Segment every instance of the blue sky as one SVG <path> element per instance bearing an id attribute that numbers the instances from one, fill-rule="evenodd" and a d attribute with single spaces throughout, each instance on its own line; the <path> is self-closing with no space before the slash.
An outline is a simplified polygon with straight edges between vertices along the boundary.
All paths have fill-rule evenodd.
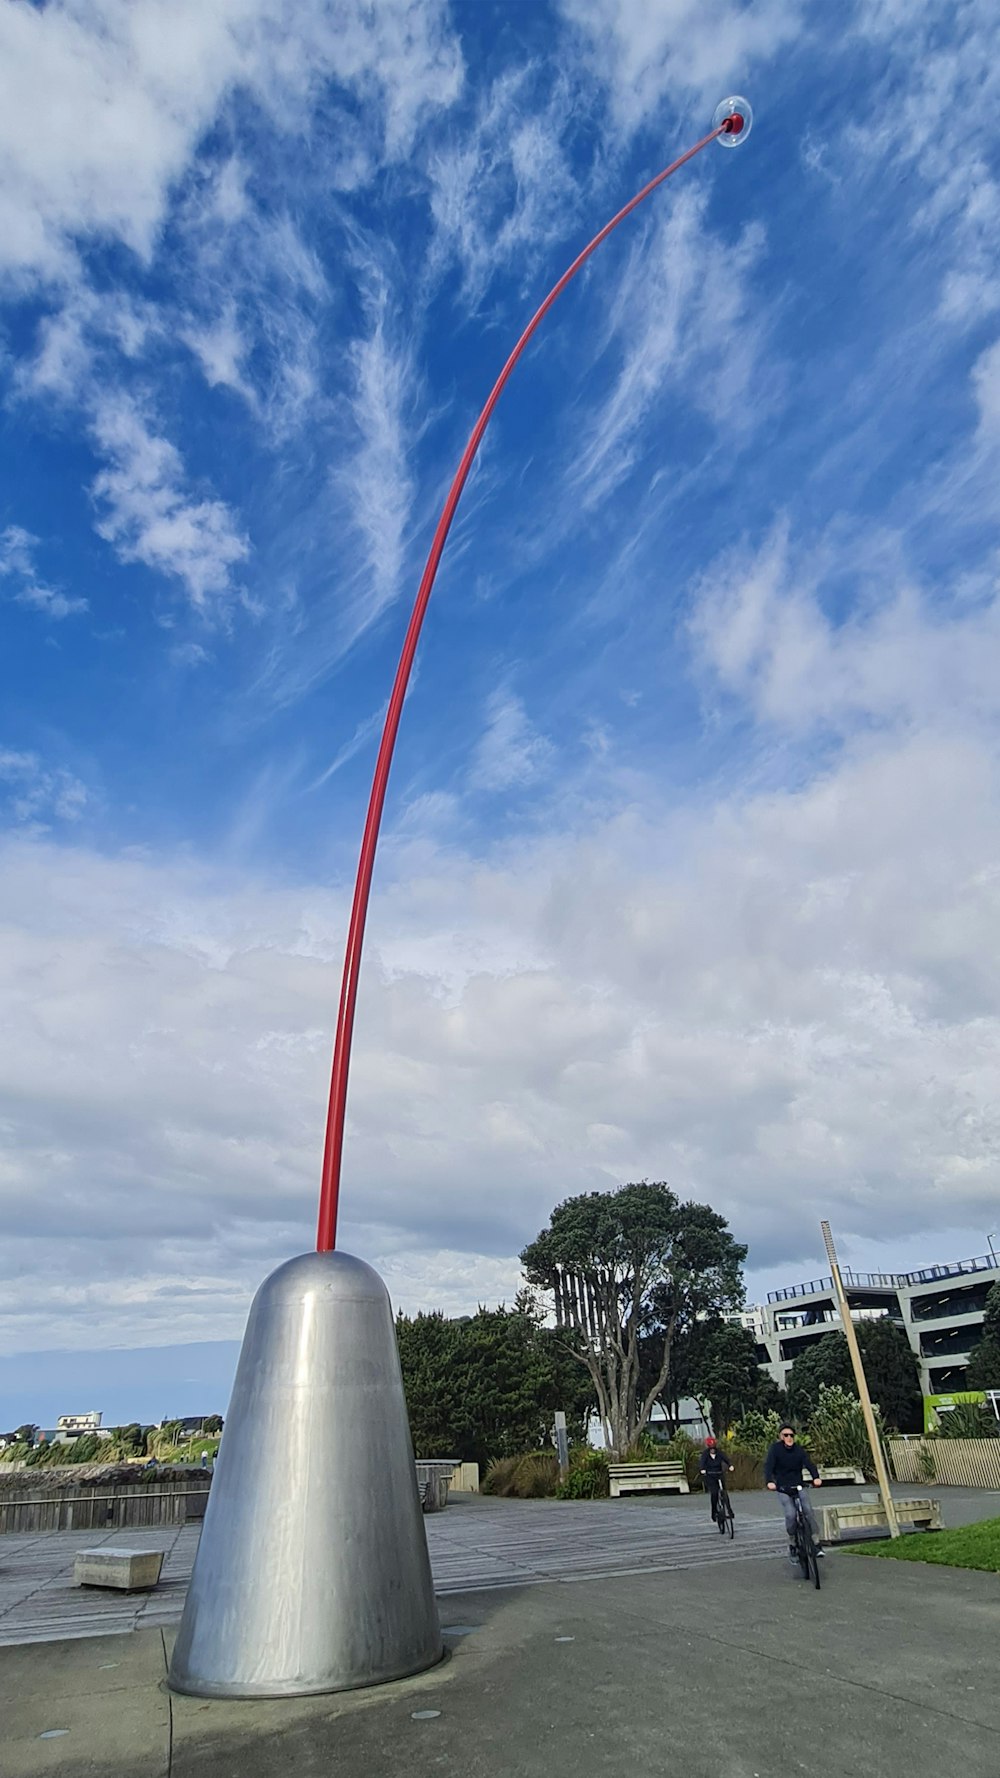
<path id="1" fill-rule="evenodd" d="M 720 1207 L 751 1246 L 751 1290 L 821 1270 L 818 1219 L 829 1215 L 853 1264 L 894 1267 L 981 1252 L 998 1221 L 998 452 L 1000 448 L 1000 187 L 990 9 L 877 0 L 830 11 L 797 2 L 404 0 L 280 7 L 275 0 L 8 0 L 0 17 L 0 602 L 0 963 L 3 997 L 0 1341 L 19 1384 L 54 1402 L 82 1353 L 112 1394 L 137 1350 L 216 1342 L 223 1371 L 259 1278 L 311 1242 L 333 1019 L 349 892 L 381 713 L 436 513 L 475 415 L 524 320 L 587 238 L 656 170 L 703 133 L 719 98 L 745 90 L 756 113 L 746 145 L 697 157 L 610 239 L 546 321 L 503 399 L 466 492 L 433 598 L 390 787 L 358 1019 L 341 1240 L 378 1265 L 401 1305 L 462 1310 L 514 1294 L 518 1252 L 564 1195 L 646 1175 Z M 158 1381 L 116 1412 L 159 1415 Z"/>

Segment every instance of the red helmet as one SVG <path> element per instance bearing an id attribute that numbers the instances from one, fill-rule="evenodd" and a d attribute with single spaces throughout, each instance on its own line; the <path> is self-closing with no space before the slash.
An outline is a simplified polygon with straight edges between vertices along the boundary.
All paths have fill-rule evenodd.
<path id="1" fill-rule="evenodd" d="M 706 1447 L 714 1447 L 716 1442 L 714 1436 L 708 1435 L 704 1441 Z"/>

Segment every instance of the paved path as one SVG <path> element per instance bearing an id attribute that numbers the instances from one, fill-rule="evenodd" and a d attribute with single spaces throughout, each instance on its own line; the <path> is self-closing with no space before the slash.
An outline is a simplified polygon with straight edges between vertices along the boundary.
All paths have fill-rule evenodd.
<path id="1" fill-rule="evenodd" d="M 752 1508 L 739 1507 L 739 1530 L 735 1541 L 723 1540 L 708 1520 L 705 1500 L 673 1501 L 666 1497 L 636 1501 L 568 1503 L 506 1501 L 457 1496 L 445 1512 L 424 1519 L 438 1595 L 535 1583 L 578 1580 L 713 1564 L 777 1551 L 782 1543 L 780 1521 L 770 1504 L 752 1496 Z M 201 1527 L 192 1525 L 109 1532 L 17 1534 L 0 1538 L 0 1646 L 113 1633 L 176 1623 L 180 1616 Z M 71 1573 L 76 1552 L 107 1543 L 167 1551 L 160 1583 L 153 1593 L 130 1595 L 74 1587 Z"/>
<path id="2" fill-rule="evenodd" d="M 818 1594 L 781 1559 L 735 1559 L 663 1573 L 452 1594 L 441 1606 L 449 1660 L 416 1678 L 358 1693 L 265 1702 L 215 1702 L 169 1695 L 164 1685 L 171 1629 L 0 1648 L 0 1770 L 5 1778 L 351 1778 L 684 1778 L 852 1778 L 876 1772 L 913 1778 L 997 1778 L 1000 1773 L 1000 1690 L 996 1683 L 1000 1577 L 830 1554 Z M 527 1503 L 527 1514 L 543 1524 L 547 1509 Z M 683 1507 L 667 1507 L 664 1522 L 674 1524 Z"/>
<path id="3" fill-rule="evenodd" d="M 707 1500 L 701 1495 L 574 1503 L 505 1501 L 466 1495 L 454 1496 L 446 1511 L 424 1519 L 438 1596 L 543 1583 L 562 1583 L 724 1565 L 780 1551 L 783 1542 L 780 1512 L 766 1494 L 735 1494 L 736 1540 L 721 1539 L 708 1519 Z M 176 1624 L 180 1617 L 201 1527 L 192 1525 L 111 1532 L 60 1532 L 0 1536 L 0 1646 L 111 1634 Z M 130 1595 L 74 1587 L 71 1577 L 76 1551 L 111 1543 L 167 1551 L 160 1583 L 153 1593 Z M 1000 1496 L 982 1490 L 937 1490 L 949 1526 L 1000 1513 Z M 855 1499 L 858 1491 L 830 1490 L 826 1498 Z"/>

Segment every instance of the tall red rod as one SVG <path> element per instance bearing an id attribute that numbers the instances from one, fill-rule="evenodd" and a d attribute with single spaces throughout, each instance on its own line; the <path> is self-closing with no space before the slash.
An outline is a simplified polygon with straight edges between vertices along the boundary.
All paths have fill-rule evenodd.
<path id="1" fill-rule="evenodd" d="M 469 438 L 438 522 L 409 622 L 383 728 L 364 831 L 346 949 L 335 1042 L 323 1164 L 316 1249 L 325 1252 L 335 1248 L 350 1055 L 363 941 L 376 849 L 392 758 L 407 687 L 426 610 L 450 527 L 483 434 L 510 375 L 545 315 L 586 261 L 619 224 L 664 181 L 720 135 L 742 131 L 744 119 L 735 113 L 652 179 L 595 236 L 558 280 L 528 323 L 500 373 Z"/>

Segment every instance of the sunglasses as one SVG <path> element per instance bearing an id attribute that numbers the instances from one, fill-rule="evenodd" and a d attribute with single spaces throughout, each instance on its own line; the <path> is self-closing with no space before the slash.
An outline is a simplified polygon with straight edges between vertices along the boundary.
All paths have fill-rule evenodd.
<path id="1" fill-rule="evenodd" d="M 782 1440 L 788 1441 L 789 1440 L 794 1441 L 795 1436 L 793 1432 L 783 1432 L 779 1435 Z"/>

